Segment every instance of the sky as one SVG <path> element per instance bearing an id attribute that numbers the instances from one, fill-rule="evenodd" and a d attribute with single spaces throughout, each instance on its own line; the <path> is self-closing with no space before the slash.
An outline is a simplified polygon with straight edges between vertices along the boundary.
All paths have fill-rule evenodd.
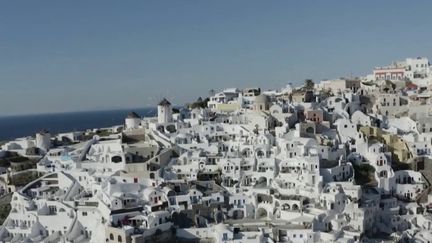
<path id="1" fill-rule="evenodd" d="M 39 1 L 14 1 L 0 0 L 0 116 L 91 110 L 131 108 L 154 106 L 161 98 L 166 97 L 174 104 L 182 105 L 200 96 L 205 97 L 210 89 L 258 87 L 265 89 L 284 87 L 287 83 L 299 84 L 309 77 L 318 82 L 323 79 L 365 75 L 375 67 L 408 57 L 429 56 L 432 50 L 430 24 L 431 1 L 275 1 L 242 0 L 226 1 L 179 0 L 143 1 L 78 0 L 74 1 L 43 0 Z"/>

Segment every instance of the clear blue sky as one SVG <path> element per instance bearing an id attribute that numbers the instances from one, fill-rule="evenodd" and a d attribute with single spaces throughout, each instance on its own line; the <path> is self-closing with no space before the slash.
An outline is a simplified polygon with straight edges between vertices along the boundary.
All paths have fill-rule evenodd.
<path id="1" fill-rule="evenodd" d="M 164 95 L 174 103 L 180 104 L 208 94 L 208 90 L 229 87 L 261 86 L 265 89 L 284 86 L 287 82 L 298 83 L 309 77 L 315 80 L 368 73 L 374 66 L 387 64 L 394 60 L 418 56 L 429 57 L 432 50 L 431 12 L 432 6 L 430 1 L 284 1 L 255 1 L 251 0 L 217 1 L 186 0 L 179 1 L 10 1 L 0 1 L 0 116 L 5 115 L 152 106 Z"/>

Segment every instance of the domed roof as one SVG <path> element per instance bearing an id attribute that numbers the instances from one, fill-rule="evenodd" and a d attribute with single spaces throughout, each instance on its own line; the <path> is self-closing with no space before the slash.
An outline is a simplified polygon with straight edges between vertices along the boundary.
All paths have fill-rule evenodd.
<path id="1" fill-rule="evenodd" d="M 140 117 L 137 113 L 133 112 L 129 112 L 131 113 L 128 113 L 127 118 L 135 119 L 136 118 L 140 118 Z"/>
<path id="2" fill-rule="evenodd" d="M 161 106 L 169 106 L 172 104 L 165 98 L 163 98 L 159 103 L 158 105 Z"/>
<path id="3" fill-rule="evenodd" d="M 268 101 L 268 96 L 264 94 L 261 94 L 255 97 L 255 102 L 258 103 L 267 103 Z"/>

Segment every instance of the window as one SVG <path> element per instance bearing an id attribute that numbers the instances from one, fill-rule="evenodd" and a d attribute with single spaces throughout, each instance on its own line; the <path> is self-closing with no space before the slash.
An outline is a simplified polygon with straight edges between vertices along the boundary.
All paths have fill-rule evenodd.
<path id="1" fill-rule="evenodd" d="M 112 233 L 110 235 L 110 240 L 114 240 L 114 237 Z"/>
<path id="2" fill-rule="evenodd" d="M 420 170 L 424 170 L 425 166 L 423 165 L 425 164 L 424 161 L 420 161 L 418 162 L 417 163 L 417 169 Z"/>
<path id="3" fill-rule="evenodd" d="M 111 158 L 111 162 L 116 163 L 118 163 L 122 161 L 122 157 L 120 156 L 114 156 Z"/>
<path id="4" fill-rule="evenodd" d="M 119 234 L 118 238 L 118 242 L 122 242 L 122 238 Z"/>
<path id="5" fill-rule="evenodd" d="M 82 212 L 82 216 L 87 216 L 87 212 Z"/>

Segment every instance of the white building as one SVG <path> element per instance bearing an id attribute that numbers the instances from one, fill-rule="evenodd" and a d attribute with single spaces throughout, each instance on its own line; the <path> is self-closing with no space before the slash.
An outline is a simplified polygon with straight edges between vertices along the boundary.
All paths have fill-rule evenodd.
<path id="1" fill-rule="evenodd" d="M 432 136 L 431 116 L 427 111 L 430 97 L 424 94 L 420 98 L 402 88 L 393 90 L 385 90 L 386 80 L 400 81 L 406 78 L 428 78 L 429 66 L 427 59 L 407 59 L 388 68 L 374 70 L 375 82 L 366 77 L 353 80 L 340 79 L 320 82 L 313 91 L 294 90 L 290 85 L 282 89 L 261 92 L 260 88 L 237 89 L 233 88 L 213 93 L 205 106 L 174 115 L 170 102 L 164 99 L 157 105 L 157 117 L 140 118 L 135 112 L 125 117 L 124 128 L 117 126 L 103 130 L 96 129 L 83 133 L 61 133 L 52 142 L 49 133 L 38 133 L 35 139 L 29 137 L 6 142 L 2 147 L 2 158 L 17 163 L 36 147 L 44 154 L 35 167 L 25 171 L 44 174 L 26 185 L 18 185 L 11 199 L 11 211 L 0 229 L 0 242 L 168 242 L 177 240 L 224 242 L 378 242 L 384 234 L 391 240 L 424 241 L 429 240 L 432 218 L 429 174 Z M 3 192 L 22 172 L 9 170 L 0 176 Z"/>

